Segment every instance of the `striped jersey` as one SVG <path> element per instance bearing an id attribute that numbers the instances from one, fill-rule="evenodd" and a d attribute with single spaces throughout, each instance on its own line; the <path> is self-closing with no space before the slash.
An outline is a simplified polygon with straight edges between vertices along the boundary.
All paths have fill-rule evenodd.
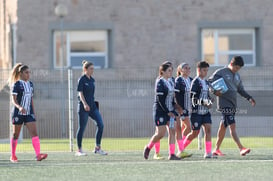
<path id="1" fill-rule="evenodd" d="M 184 110 L 191 110 L 191 101 L 190 96 L 191 84 L 192 78 L 189 77 L 185 78 L 182 76 L 180 76 L 175 79 L 175 88 L 176 92 L 175 93 L 176 103 Z"/>
<path id="2" fill-rule="evenodd" d="M 192 109 L 192 113 L 196 113 L 200 115 L 204 115 L 208 113 L 209 112 L 209 108 L 203 104 L 204 99 L 205 100 L 209 100 L 210 99 L 209 94 L 209 86 L 208 82 L 204 79 L 202 79 L 199 77 L 195 77 L 193 81 L 192 80 L 191 89 Z"/>
<path id="3" fill-rule="evenodd" d="M 19 80 L 13 86 L 12 91 L 12 95 L 16 95 L 17 96 L 16 100 L 17 99 L 18 104 L 26 110 L 26 114 L 22 114 L 16 106 L 14 106 L 13 114 L 16 115 L 29 115 L 34 114 L 33 109 L 32 102 L 32 98 L 34 90 L 33 88 L 33 84 L 31 81 L 27 81 Z"/>
<path id="4" fill-rule="evenodd" d="M 157 79 L 156 78 L 155 89 L 155 95 L 154 110 L 156 111 L 163 112 L 167 113 L 174 110 L 174 80 L 171 78 L 167 80 L 161 77 Z"/>

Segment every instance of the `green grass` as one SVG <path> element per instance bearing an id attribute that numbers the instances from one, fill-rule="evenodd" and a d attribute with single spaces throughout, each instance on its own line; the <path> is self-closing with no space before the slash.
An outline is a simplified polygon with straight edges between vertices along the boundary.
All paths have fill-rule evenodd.
<path id="1" fill-rule="evenodd" d="M 251 153 L 244 157 L 240 156 L 234 142 L 229 138 L 225 139 L 221 148 L 226 155 L 217 159 L 207 160 L 203 159 L 204 150 L 197 150 L 197 140 L 194 140 L 190 146 L 186 150 L 194 155 L 190 158 L 187 158 L 180 161 L 171 161 L 167 160 L 168 155 L 167 148 L 167 138 L 161 139 L 161 153 L 166 159 L 160 161 L 151 159 L 154 152 L 152 149 L 149 160 L 144 160 L 142 153 L 144 147 L 148 142 L 150 138 L 107 138 L 103 139 L 103 148 L 109 152 L 109 156 L 94 155 L 91 151 L 94 146 L 94 139 L 83 139 L 83 145 L 84 149 L 89 155 L 85 157 L 75 157 L 73 152 L 69 152 L 69 142 L 67 139 L 59 140 L 41 140 L 41 148 L 42 152 L 47 152 L 49 155 L 47 159 L 41 162 L 34 161 L 34 153 L 30 139 L 24 139 L 23 142 L 18 144 L 17 155 L 19 162 L 15 164 L 9 162 L 9 143 L 0 143 L 0 181 L 27 181 L 31 180 L 40 181 L 50 181 L 91 180 L 95 179 L 100 181 L 109 180 L 115 180 L 119 181 L 128 180 L 192 180 L 207 180 L 211 181 L 228 180 L 246 180 L 250 181 L 263 180 L 272 180 L 273 162 L 273 139 L 269 137 L 248 137 L 246 138 L 241 138 L 241 142 L 247 147 L 252 148 Z M 74 142 L 74 150 L 77 146 Z M 215 137 L 212 141 L 215 142 Z"/>
<path id="2" fill-rule="evenodd" d="M 102 147 L 106 150 L 110 150 L 111 152 L 128 151 L 142 151 L 143 147 L 147 144 L 150 138 L 104 138 L 102 142 Z M 49 152 L 54 151 L 52 152 L 65 151 L 69 151 L 70 147 L 69 146 L 69 139 L 41 139 L 41 150 Z M 273 148 L 273 139 L 270 137 L 242 137 L 241 140 L 244 146 L 252 148 Z M 32 144 L 30 139 L 24 139 L 23 142 L 18 144 L 17 149 L 18 152 L 33 152 Z M 227 137 L 224 141 L 221 147 L 223 149 L 235 149 L 236 145 L 231 138 Z M 83 149 L 88 150 L 92 150 L 95 144 L 94 139 L 83 139 Z M 9 143 L 2 143 L 0 146 L 0 152 L 9 152 L 10 147 Z M 166 151 L 168 147 L 166 138 L 161 140 L 161 149 Z M 188 149 L 193 150 L 197 149 L 197 145 L 198 143 L 196 138 L 189 146 Z M 74 142 L 74 149 L 76 149 L 76 139 Z M 216 139 L 214 137 L 212 140 L 214 145 Z"/>

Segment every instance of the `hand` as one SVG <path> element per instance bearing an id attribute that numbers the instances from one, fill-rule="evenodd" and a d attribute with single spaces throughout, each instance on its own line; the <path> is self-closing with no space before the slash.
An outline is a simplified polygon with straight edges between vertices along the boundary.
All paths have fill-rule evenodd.
<path id="1" fill-rule="evenodd" d="M 220 90 L 216 90 L 214 93 L 215 95 L 220 97 L 221 95 L 222 97 L 221 88 Z"/>
<path id="2" fill-rule="evenodd" d="M 26 114 L 26 110 L 22 107 L 20 107 L 19 110 L 19 112 L 23 113 L 21 114 Z"/>
<path id="3" fill-rule="evenodd" d="M 173 117 L 175 117 L 174 113 L 170 112 L 169 111 L 168 116 Z"/>
<path id="4" fill-rule="evenodd" d="M 90 111 L 90 107 L 86 104 L 84 106 L 85 111 L 89 112 Z"/>
<path id="5" fill-rule="evenodd" d="M 249 101 L 253 107 L 256 105 L 256 101 L 252 98 L 250 98 Z"/>

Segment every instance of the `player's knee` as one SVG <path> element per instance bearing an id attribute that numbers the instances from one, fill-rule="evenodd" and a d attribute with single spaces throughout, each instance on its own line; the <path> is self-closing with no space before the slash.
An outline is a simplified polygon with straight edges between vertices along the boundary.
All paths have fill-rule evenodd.
<path id="1" fill-rule="evenodd" d="M 14 140 L 18 139 L 19 135 L 20 134 L 14 133 L 13 133 L 12 137 Z"/>

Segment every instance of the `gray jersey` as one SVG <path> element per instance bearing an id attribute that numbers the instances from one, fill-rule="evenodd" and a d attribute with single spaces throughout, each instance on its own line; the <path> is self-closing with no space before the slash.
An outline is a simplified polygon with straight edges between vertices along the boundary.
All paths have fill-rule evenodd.
<path id="1" fill-rule="evenodd" d="M 208 81 L 211 83 L 218 79 L 222 77 L 224 80 L 228 88 L 228 91 L 223 94 L 219 97 L 217 97 L 217 105 L 218 109 L 227 108 L 232 108 L 236 109 L 237 107 L 237 92 L 243 97 L 249 100 L 251 97 L 244 89 L 242 82 L 240 78 L 240 75 L 237 73 L 234 74 L 228 67 L 224 67 L 215 71 Z"/>

